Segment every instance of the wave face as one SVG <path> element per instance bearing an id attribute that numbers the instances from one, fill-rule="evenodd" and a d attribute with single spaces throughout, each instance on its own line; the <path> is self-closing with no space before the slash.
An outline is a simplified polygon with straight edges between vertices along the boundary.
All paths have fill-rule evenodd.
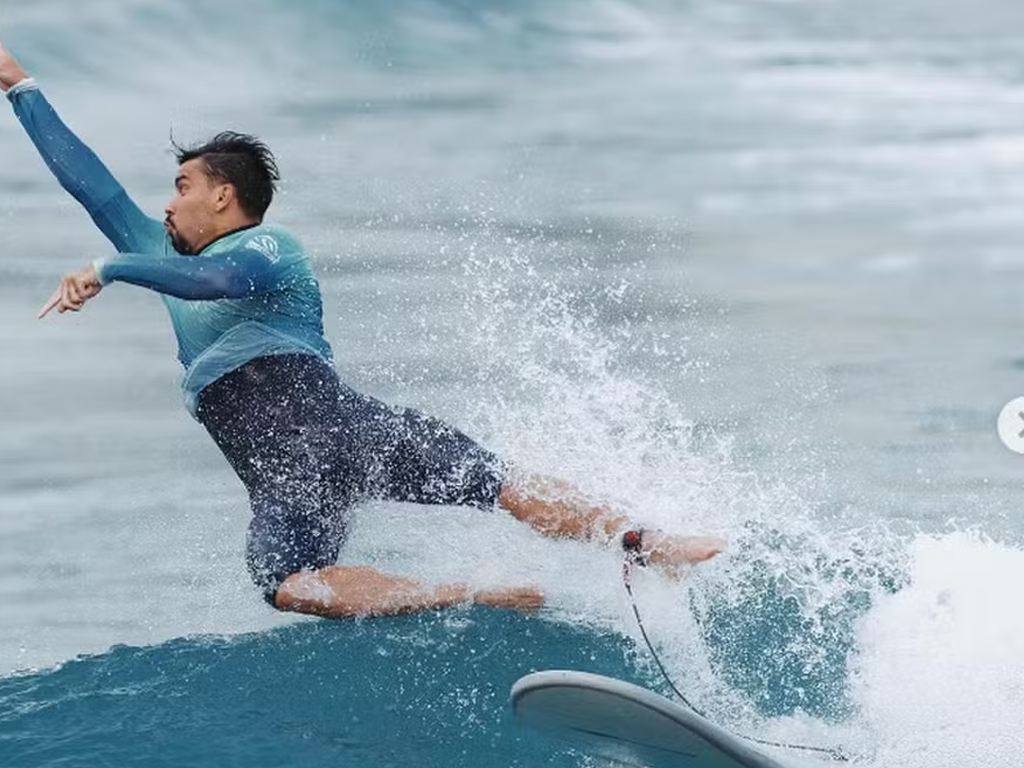
<path id="1" fill-rule="evenodd" d="M 485 609 L 369 622 L 308 623 L 267 633 L 229 638 L 185 638 L 146 648 L 117 647 L 104 654 L 73 660 L 50 672 L 0 680 L 0 755 L 4 765 L 24 768 L 65 764 L 136 766 L 257 766 L 387 765 L 483 766 L 580 765 L 580 757 L 525 732 L 514 724 L 506 701 L 512 684 L 525 671 L 548 668 L 586 668 L 621 677 L 630 673 L 626 644 L 612 639 L 596 639 L 564 626 Z"/>

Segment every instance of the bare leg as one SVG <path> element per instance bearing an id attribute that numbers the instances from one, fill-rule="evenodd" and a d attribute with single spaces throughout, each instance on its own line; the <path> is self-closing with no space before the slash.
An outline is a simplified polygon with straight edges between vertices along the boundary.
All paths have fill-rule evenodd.
<path id="1" fill-rule="evenodd" d="M 470 603 L 528 611 L 535 610 L 543 604 L 543 595 L 537 588 L 527 587 L 475 592 L 465 585 L 457 584 L 426 588 L 413 580 L 385 574 L 368 567 L 331 566 L 315 571 L 304 571 L 288 575 L 277 592 L 274 606 L 280 610 L 312 614 L 330 618 L 348 618 L 396 615 L 443 608 Z"/>
<path id="2" fill-rule="evenodd" d="M 318 570 L 293 573 L 284 580 L 276 595 L 275 606 L 280 610 L 312 614 L 330 618 L 350 618 L 405 614 L 471 603 L 530 611 L 543 605 L 543 595 L 535 586 L 473 593 L 467 585 L 453 584 L 428 588 L 411 579 L 389 575 L 365 566 L 331 566 Z M 594 502 L 569 483 L 539 476 L 520 476 L 507 483 L 501 490 L 499 503 L 517 519 L 528 524 L 546 536 L 610 543 L 629 527 L 629 518 L 606 505 Z M 709 559 L 724 549 L 725 542 L 713 537 L 681 537 L 653 531 L 644 533 L 644 548 L 651 562 L 676 577 L 682 567 Z"/>
<path id="3" fill-rule="evenodd" d="M 594 502 L 569 483 L 556 479 L 533 475 L 514 476 L 502 487 L 498 502 L 517 519 L 528 524 L 546 536 L 557 538 L 570 538 L 584 540 L 609 541 L 628 527 L 628 519 L 625 515 L 617 514 L 608 507 Z"/>
<path id="4" fill-rule="evenodd" d="M 533 475 L 512 476 L 502 488 L 498 502 L 517 519 L 528 524 L 543 534 L 555 538 L 569 538 L 608 543 L 629 528 L 629 518 L 604 504 L 596 503 L 570 484 L 560 480 Z M 724 550 L 725 542 L 718 538 L 703 536 L 685 537 L 650 531 L 644 534 L 644 549 L 652 563 L 660 566 L 671 575 L 677 576 L 681 567 L 709 559 Z"/>

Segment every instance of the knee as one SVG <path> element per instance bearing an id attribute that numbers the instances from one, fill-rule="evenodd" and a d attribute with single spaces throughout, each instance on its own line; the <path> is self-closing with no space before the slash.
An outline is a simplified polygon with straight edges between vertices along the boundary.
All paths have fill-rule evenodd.
<path id="1" fill-rule="evenodd" d="M 279 611 L 286 612 L 315 613 L 316 601 L 315 596 L 317 589 L 315 571 L 296 571 L 285 576 L 271 592 L 264 590 L 264 597 L 271 606 Z"/>
<path id="2" fill-rule="evenodd" d="M 259 550 L 253 547 L 250 539 L 250 545 L 247 549 L 246 558 L 247 569 L 252 581 L 261 591 L 264 601 L 273 608 L 280 610 L 277 599 L 281 587 L 290 574 L 291 569 L 284 563 L 282 558 L 273 553 Z"/>
<path id="3" fill-rule="evenodd" d="M 335 563 L 346 534 L 345 518 L 340 509 L 322 510 L 315 514 L 288 508 L 280 504 L 254 505 L 254 515 L 249 527 L 246 550 L 246 564 L 252 581 L 260 588 L 267 603 L 278 610 L 297 610 L 289 598 L 290 592 L 286 587 L 298 576 Z"/>

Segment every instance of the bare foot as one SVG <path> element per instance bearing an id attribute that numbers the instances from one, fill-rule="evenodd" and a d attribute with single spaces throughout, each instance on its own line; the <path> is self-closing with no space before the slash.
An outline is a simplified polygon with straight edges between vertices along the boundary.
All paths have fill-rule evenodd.
<path id="1" fill-rule="evenodd" d="M 544 595 L 540 590 L 534 587 L 518 587 L 495 590 L 488 590 L 477 592 L 474 597 L 474 603 L 494 607 L 514 609 L 522 613 L 531 613 L 544 605 Z"/>
<path id="2" fill-rule="evenodd" d="M 679 536 L 657 532 L 645 533 L 645 549 L 651 563 L 660 567 L 670 576 L 677 578 L 681 575 L 681 571 L 685 566 L 699 563 L 710 559 L 724 550 L 727 542 L 719 538 L 708 536 Z"/>

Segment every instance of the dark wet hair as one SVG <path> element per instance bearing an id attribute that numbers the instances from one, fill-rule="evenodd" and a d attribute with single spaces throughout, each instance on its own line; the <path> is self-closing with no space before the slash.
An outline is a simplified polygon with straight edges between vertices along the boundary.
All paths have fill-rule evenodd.
<path id="1" fill-rule="evenodd" d="M 183 147 L 172 140 L 172 146 L 179 165 L 196 158 L 202 158 L 208 176 L 214 181 L 231 184 L 235 187 L 241 209 L 248 215 L 261 220 L 270 204 L 280 177 L 275 158 L 267 145 L 255 136 L 225 130 L 201 145 Z"/>

